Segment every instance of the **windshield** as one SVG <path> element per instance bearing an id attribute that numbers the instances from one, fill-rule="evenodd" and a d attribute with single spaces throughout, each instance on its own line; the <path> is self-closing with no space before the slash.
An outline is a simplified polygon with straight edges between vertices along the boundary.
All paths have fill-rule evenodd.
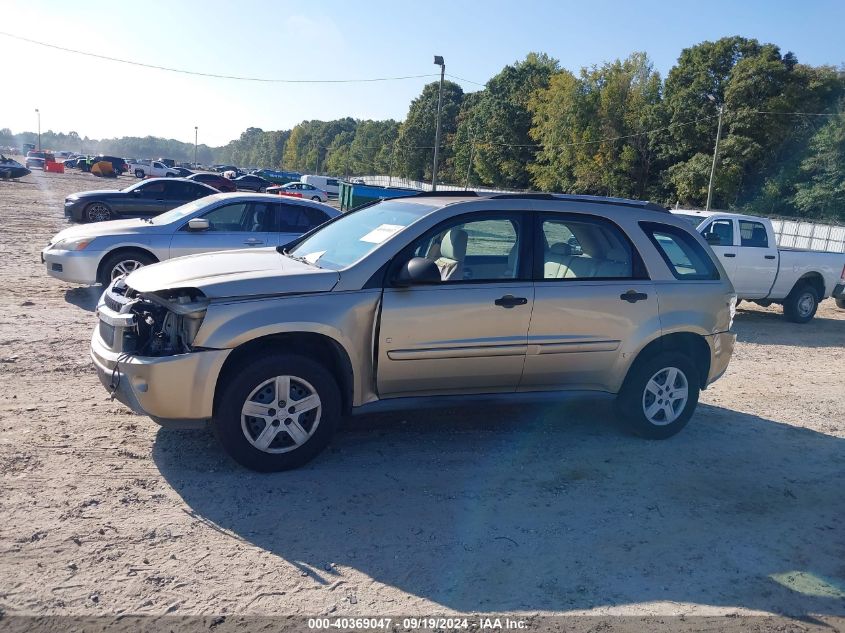
<path id="1" fill-rule="evenodd" d="M 121 191 L 126 192 L 130 192 L 148 183 L 150 181 L 148 180 L 141 180 L 137 182 L 121 190 Z"/>
<path id="2" fill-rule="evenodd" d="M 701 216 L 684 214 L 674 213 L 675 216 L 682 219 L 687 221 L 693 225 L 693 226 L 698 227 L 706 218 Z"/>
<path id="3" fill-rule="evenodd" d="M 167 224 L 183 218 L 208 205 L 212 202 L 211 197 L 205 197 L 187 203 L 157 216 L 151 219 L 151 223 L 160 224 Z"/>
<path id="4" fill-rule="evenodd" d="M 331 223 L 315 233 L 297 246 L 289 255 L 304 259 L 321 267 L 337 270 L 344 268 L 366 256 L 380 244 L 387 241 L 411 224 L 436 208 L 436 206 L 396 201 L 385 201 L 364 209 L 350 213 Z"/>

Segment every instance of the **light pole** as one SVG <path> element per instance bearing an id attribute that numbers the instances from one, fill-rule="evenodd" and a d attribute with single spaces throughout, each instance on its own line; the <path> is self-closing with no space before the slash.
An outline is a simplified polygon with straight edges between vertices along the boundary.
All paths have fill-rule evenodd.
<path id="1" fill-rule="evenodd" d="M 718 154 L 722 123 L 722 117 L 724 106 L 722 103 L 718 107 L 718 117 L 717 134 L 715 143 L 713 159 L 711 168 L 706 205 L 706 210 L 709 211 L 711 206 L 713 188 L 715 171 L 718 155 Z M 716 98 L 712 95 L 707 94 L 708 99 L 714 103 L 716 103 Z"/>
<path id="2" fill-rule="evenodd" d="M 441 69 L 436 120 L 436 131 L 433 162 L 432 177 L 432 191 L 436 191 L 437 187 L 438 154 L 440 142 L 441 128 L 441 120 L 442 98 L 445 69 L 445 62 L 442 56 L 434 55 L 434 65 L 440 65 Z"/>
<path id="3" fill-rule="evenodd" d="M 40 110 L 36 107 L 35 111 L 37 115 L 38 123 L 38 150 L 41 151 L 41 146 L 40 115 Z"/>
<path id="4" fill-rule="evenodd" d="M 197 166 L 197 152 L 198 144 L 197 146 L 198 132 L 198 126 L 195 126 L 195 142 L 194 163 L 194 168 L 198 167 Z"/>

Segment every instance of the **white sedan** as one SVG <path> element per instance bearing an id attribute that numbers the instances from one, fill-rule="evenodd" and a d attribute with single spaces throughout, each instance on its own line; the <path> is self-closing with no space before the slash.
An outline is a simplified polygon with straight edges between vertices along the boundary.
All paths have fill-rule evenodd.
<path id="1" fill-rule="evenodd" d="M 299 182 L 292 182 L 280 186 L 267 188 L 267 193 L 308 199 L 315 201 L 324 202 L 328 202 L 328 193 L 310 184 Z"/>

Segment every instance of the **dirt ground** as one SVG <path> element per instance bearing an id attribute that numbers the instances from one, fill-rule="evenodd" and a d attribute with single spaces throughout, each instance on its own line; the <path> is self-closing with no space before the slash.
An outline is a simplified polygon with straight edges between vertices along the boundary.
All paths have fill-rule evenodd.
<path id="1" fill-rule="evenodd" d="M 75 287 L 47 277 L 38 252 L 64 225 L 62 205 L 65 194 L 115 184 L 80 172 L 59 175 L 37 171 L 18 182 L 0 182 L 0 611 L 9 614 L 236 614 L 429 615 L 454 612 L 573 613 L 670 616 L 759 613 L 845 615 L 845 312 L 827 300 L 809 325 L 787 324 L 777 308 L 740 307 L 735 326 L 740 340 L 727 375 L 705 393 L 690 426 L 670 441 L 650 442 L 627 436 L 603 401 L 553 407 L 437 411 L 357 419 L 338 435 L 331 449 L 303 470 L 275 475 L 251 474 L 230 462 L 208 432 L 166 431 L 106 397 L 87 356 L 97 290 Z"/>

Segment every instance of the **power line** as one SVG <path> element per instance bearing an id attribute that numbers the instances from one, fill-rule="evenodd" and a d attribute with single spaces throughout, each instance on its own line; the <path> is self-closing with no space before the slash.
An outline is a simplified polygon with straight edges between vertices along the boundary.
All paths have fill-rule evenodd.
<path id="1" fill-rule="evenodd" d="M 447 73 L 446 74 L 447 77 L 458 80 L 463 82 L 472 84 L 484 87 L 487 83 L 482 83 L 467 79 L 454 75 Z"/>
<path id="2" fill-rule="evenodd" d="M 36 40 L 5 32 L 0 31 L 1 35 L 17 40 L 44 47 L 89 57 L 140 67 L 196 76 L 221 79 L 269 83 L 306 84 L 332 84 L 382 82 L 433 77 L 440 76 L 436 73 L 403 76 L 368 78 L 344 79 L 292 79 L 252 77 L 217 74 L 162 66 L 112 57 L 91 52 L 74 49 Z"/>

